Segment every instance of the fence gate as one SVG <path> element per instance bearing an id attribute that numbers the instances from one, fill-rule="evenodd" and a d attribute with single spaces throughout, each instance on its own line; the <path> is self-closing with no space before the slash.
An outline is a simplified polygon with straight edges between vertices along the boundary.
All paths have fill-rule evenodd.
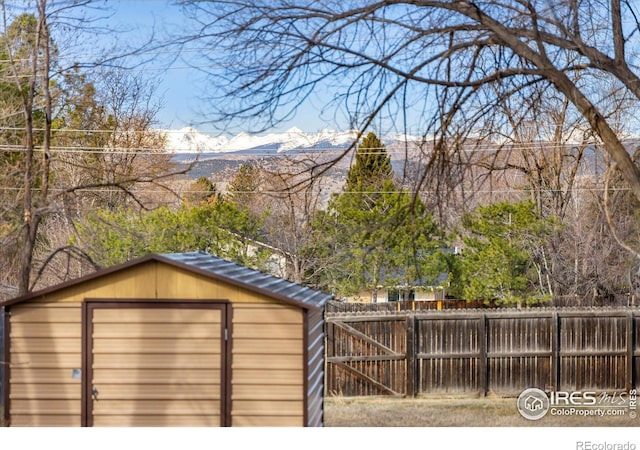
<path id="1" fill-rule="evenodd" d="M 413 364 L 407 362 L 413 359 L 412 351 L 407 352 L 407 348 L 412 349 L 412 345 L 407 346 L 407 341 L 412 339 L 411 333 L 412 327 L 407 327 L 407 316 L 371 316 L 330 317 L 326 318 L 327 334 L 326 362 L 327 380 L 326 392 L 331 395 L 358 396 L 372 396 L 379 395 L 404 396 L 414 388 L 408 384 L 413 378 Z"/>

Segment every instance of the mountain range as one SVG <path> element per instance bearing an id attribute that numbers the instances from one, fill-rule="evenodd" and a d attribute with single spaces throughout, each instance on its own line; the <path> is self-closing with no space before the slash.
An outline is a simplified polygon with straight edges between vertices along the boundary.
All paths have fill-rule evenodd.
<path id="1" fill-rule="evenodd" d="M 254 135 L 246 133 L 240 133 L 234 136 L 216 136 L 200 132 L 193 128 L 188 127 L 178 130 L 163 130 L 167 137 L 166 150 L 177 155 L 198 154 L 202 155 L 213 154 L 244 153 L 251 152 L 255 154 L 273 154 L 313 149 L 320 150 L 345 148 L 352 144 L 358 134 L 354 131 L 348 131 L 344 132 L 331 130 L 326 130 L 310 133 L 304 132 L 297 128 L 292 128 L 284 132 L 261 135 Z"/>
<path id="2" fill-rule="evenodd" d="M 347 131 L 323 130 L 316 132 L 305 132 L 297 128 L 291 128 L 283 132 L 277 132 L 260 135 L 241 133 L 232 136 L 216 135 L 201 132 L 189 126 L 178 130 L 159 130 L 167 135 L 166 151 L 173 155 L 174 162 L 181 164 L 190 164 L 189 177 L 211 176 L 232 169 L 249 160 L 266 159 L 283 156 L 295 158 L 299 156 L 304 161 L 312 152 L 316 161 L 327 160 L 339 155 L 350 147 L 357 138 L 357 132 L 353 130 Z M 415 149 L 420 148 L 421 137 L 401 135 L 380 136 L 387 149 L 393 165 L 400 169 L 407 160 L 407 142 L 416 144 Z M 584 156 L 589 167 L 595 167 L 588 161 L 595 161 L 596 147 L 589 145 Z M 624 139 L 631 154 L 638 146 L 638 137 Z M 345 158 L 341 163 L 333 168 L 343 172 L 349 167 L 352 158 Z M 531 143 L 533 148 L 538 143 Z M 484 146 L 493 144 L 481 144 Z"/>
<path id="3" fill-rule="evenodd" d="M 166 151 L 173 155 L 172 160 L 179 164 L 190 164 L 188 173 L 191 178 L 206 177 L 216 179 L 219 183 L 228 176 L 227 171 L 232 171 L 245 161 L 268 159 L 276 157 L 300 158 L 305 159 L 312 153 L 315 161 L 331 159 L 349 148 L 357 138 L 357 131 L 338 131 L 326 129 L 318 132 L 304 132 L 297 128 L 291 128 L 286 131 L 261 135 L 242 133 L 232 136 L 218 136 L 201 132 L 189 126 L 178 130 L 160 130 L 166 134 Z M 387 148 L 393 164 L 399 164 L 403 157 L 403 152 L 397 151 L 396 144 L 404 142 L 405 136 L 389 136 L 380 138 Z M 333 168 L 340 173 L 347 169 L 351 163 L 349 157 Z M 418 138 L 407 137 L 412 141 Z"/>
<path id="4" fill-rule="evenodd" d="M 242 132 L 234 136 L 216 135 L 201 132 L 191 126 L 176 130 L 158 130 L 167 136 L 166 150 L 176 155 L 201 155 L 200 160 L 204 156 L 211 155 L 236 154 L 271 155 L 311 151 L 322 151 L 346 149 L 357 139 L 357 130 L 341 131 L 326 129 L 316 132 L 305 132 L 295 127 L 289 129 L 283 132 L 276 132 L 259 135 Z M 418 136 L 404 135 L 386 135 L 379 137 L 388 149 L 392 151 L 397 144 L 403 145 L 407 142 L 417 144 L 423 143 L 423 138 Z M 633 152 L 637 146 L 640 137 L 634 135 L 622 136 L 624 142 L 631 147 Z M 574 139 L 569 135 L 564 140 L 566 145 L 582 145 L 582 138 Z M 487 141 L 485 145 L 500 145 L 501 141 Z M 530 142 L 534 145 L 544 141 Z M 469 142 L 474 142 L 472 137 Z"/>

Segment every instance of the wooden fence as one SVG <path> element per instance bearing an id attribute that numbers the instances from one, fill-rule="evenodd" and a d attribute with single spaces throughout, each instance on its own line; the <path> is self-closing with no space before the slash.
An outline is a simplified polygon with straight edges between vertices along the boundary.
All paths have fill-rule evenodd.
<path id="1" fill-rule="evenodd" d="M 339 302 L 336 301 L 328 302 L 325 309 L 328 314 L 337 313 L 350 313 L 377 312 L 381 313 L 398 312 L 462 309 L 496 308 L 496 306 L 485 305 L 481 302 L 468 302 L 464 300 L 454 300 L 448 299 L 437 301 L 402 301 L 371 303 Z"/>
<path id="2" fill-rule="evenodd" d="M 640 310 L 636 308 L 538 308 L 530 310 L 411 311 L 383 313 L 326 313 L 326 395 L 361 396 L 381 395 L 412 396 L 433 394 L 516 395 L 526 388 L 535 387 L 548 391 L 574 391 L 578 390 L 623 391 L 639 387 L 640 359 Z"/>

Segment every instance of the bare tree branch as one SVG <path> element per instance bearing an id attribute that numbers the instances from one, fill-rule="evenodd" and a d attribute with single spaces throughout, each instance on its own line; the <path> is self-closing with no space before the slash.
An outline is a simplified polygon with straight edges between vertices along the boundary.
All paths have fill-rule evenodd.
<path id="1" fill-rule="evenodd" d="M 362 130 L 384 115 L 396 126 L 391 111 L 415 107 L 419 102 L 408 98 L 431 98 L 422 111 L 424 134 L 440 134 L 443 139 L 451 138 L 454 131 L 476 132 L 473 126 L 451 126 L 469 119 L 468 114 L 475 109 L 494 102 L 484 87 L 494 86 L 496 95 L 508 97 L 504 88 L 509 85 L 524 95 L 537 84 L 550 84 L 579 111 L 613 159 L 636 195 L 640 199 L 640 170 L 632 161 L 614 126 L 606 119 L 603 106 L 585 86 L 603 79 L 616 79 L 640 102 L 640 79 L 632 69 L 626 47 L 632 34 L 625 39 L 623 25 L 626 16 L 636 16 L 635 7 L 629 2 L 611 1 L 609 11 L 598 1 L 536 2 L 511 0 L 482 2 L 417 0 L 395 0 L 380 2 L 325 2 L 312 4 L 288 0 L 251 2 L 240 0 L 209 2 L 192 0 L 181 2 L 192 9 L 201 27 L 197 33 L 181 37 L 181 42 L 206 42 L 217 51 L 210 57 L 223 68 L 210 72 L 218 86 L 228 86 L 214 99 L 224 107 L 216 111 L 223 127 L 241 120 L 263 129 L 289 117 L 316 89 L 329 90 L 334 94 L 330 102 L 350 116 L 356 129 Z M 441 114 L 444 105 L 451 114 Z M 406 123 L 397 127 L 407 129 Z"/>

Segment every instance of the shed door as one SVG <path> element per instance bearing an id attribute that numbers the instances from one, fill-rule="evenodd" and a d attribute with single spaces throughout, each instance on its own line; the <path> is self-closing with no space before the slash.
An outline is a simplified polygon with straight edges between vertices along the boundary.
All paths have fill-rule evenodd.
<path id="1" fill-rule="evenodd" d="M 224 426 L 225 332 L 225 304 L 205 304 L 193 305 L 181 303 L 171 304 L 143 303 L 90 303 L 87 307 L 87 338 L 84 400 L 86 404 L 86 426 Z"/>

